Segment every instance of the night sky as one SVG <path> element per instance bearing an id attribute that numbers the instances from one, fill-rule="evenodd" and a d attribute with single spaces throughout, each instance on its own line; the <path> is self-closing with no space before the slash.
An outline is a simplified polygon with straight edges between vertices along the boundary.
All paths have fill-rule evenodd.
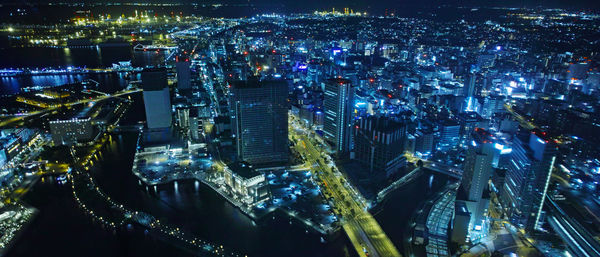
<path id="1" fill-rule="evenodd" d="M 321 9 L 335 7 L 350 7 L 364 9 L 370 9 L 376 11 L 388 9 L 412 7 L 436 7 L 445 5 L 483 7 L 532 7 L 559 8 L 600 10 L 600 1 L 596 0 L 420 0 L 416 1 L 412 0 L 380 0 L 376 1 L 370 0 L 356 0 L 352 1 L 344 0 L 254 0 L 235 0 L 217 1 L 213 0 L 205 1 L 172 0 L 168 1 L 164 0 L 138 0 L 134 1 L 120 0 L 109 1 L 112 2 L 142 2 L 163 3 L 163 2 L 174 3 L 251 3 L 259 5 L 282 5 L 291 10 L 312 9 Z M 20 1 L 11 0 L 2 2 L 7 3 L 31 3 L 29 4 L 55 2 L 47 0 Z M 64 0 L 60 2 L 104 2 L 96 0 Z"/>

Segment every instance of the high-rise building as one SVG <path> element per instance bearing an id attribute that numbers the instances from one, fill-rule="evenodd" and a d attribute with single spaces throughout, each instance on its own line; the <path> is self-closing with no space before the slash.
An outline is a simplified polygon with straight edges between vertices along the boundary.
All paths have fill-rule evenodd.
<path id="1" fill-rule="evenodd" d="M 350 81 L 346 79 L 338 78 L 326 80 L 324 91 L 324 99 L 323 103 L 324 113 L 323 131 L 325 140 L 329 142 L 333 146 L 336 153 L 341 154 L 349 152 L 351 144 L 351 125 L 354 89 Z"/>
<path id="2" fill-rule="evenodd" d="M 466 85 L 464 85 L 464 94 L 467 98 L 472 97 L 473 97 L 475 86 L 476 79 L 476 75 L 472 73 L 469 76 L 468 84 Z"/>
<path id="3" fill-rule="evenodd" d="M 171 126 L 172 117 L 171 108 L 169 88 L 168 86 L 166 69 L 162 68 L 147 68 L 142 71 L 141 75 L 143 87 L 143 95 L 147 124 L 148 129 L 154 129 L 167 128 Z"/>
<path id="4" fill-rule="evenodd" d="M 469 223 L 471 219 L 471 214 L 467 208 L 466 203 L 462 201 L 455 201 L 455 210 L 452 218 L 451 229 L 452 230 L 451 235 L 451 240 L 456 243 L 460 245 L 467 243 Z"/>
<path id="5" fill-rule="evenodd" d="M 422 129 L 416 131 L 414 137 L 415 135 L 415 155 L 420 156 L 430 156 L 433 150 L 433 140 L 434 142 L 433 132 L 429 129 Z"/>
<path id="6" fill-rule="evenodd" d="M 483 119 L 477 112 L 473 112 L 467 111 L 469 112 L 464 112 L 457 115 L 460 126 L 460 136 L 461 142 L 469 143 L 472 139 L 473 132 L 476 127 L 482 128 L 486 128 L 488 126 L 489 120 Z"/>
<path id="7" fill-rule="evenodd" d="M 199 132 L 200 132 L 202 128 L 202 122 L 201 118 L 199 118 L 198 112 L 199 112 L 197 108 L 192 108 L 191 110 L 190 108 L 189 123 L 189 137 L 193 140 L 197 140 L 201 137 L 199 137 Z"/>
<path id="8" fill-rule="evenodd" d="M 481 128 L 475 128 L 472 136 L 472 140 L 468 146 L 465 161 L 463 168 L 463 174 L 461 186 L 462 194 L 458 194 L 463 197 L 457 197 L 457 201 L 464 201 L 468 209 L 471 214 L 470 218 L 469 227 L 472 230 L 480 230 L 484 229 L 485 213 L 487 213 L 489 202 L 489 198 L 484 197 L 484 191 L 488 190 L 488 184 L 494 169 L 493 164 L 494 160 L 500 155 L 501 148 L 496 138 L 489 132 Z"/>
<path id="9" fill-rule="evenodd" d="M 490 118 L 496 113 L 503 112 L 504 110 L 504 100 L 502 96 L 493 95 L 489 95 L 484 98 L 483 101 L 481 108 L 480 107 L 479 112 L 483 118 Z"/>
<path id="10" fill-rule="evenodd" d="M 547 137 L 543 131 L 535 130 L 525 134 L 518 135 L 514 140 L 511 156 L 505 180 L 503 193 L 501 199 L 508 214 L 510 219 L 513 224 L 525 228 L 528 232 L 538 228 L 539 224 L 543 205 L 547 191 L 553 167 L 558 149 L 553 140 Z"/>
<path id="11" fill-rule="evenodd" d="M 361 163 L 369 168 L 369 172 L 384 172 L 388 176 L 406 164 L 406 159 L 403 155 L 403 145 L 406 138 L 406 126 L 402 123 L 395 120 L 389 117 L 379 116 L 369 116 L 358 120 L 354 128 L 354 142 L 355 158 Z"/>
<path id="12" fill-rule="evenodd" d="M 460 129 L 460 125 L 455 121 L 449 120 L 445 120 L 440 126 L 440 138 L 439 142 L 437 146 L 439 150 L 446 151 L 457 146 L 459 142 Z"/>
<path id="13" fill-rule="evenodd" d="M 189 58 L 185 57 L 181 57 L 177 56 L 176 58 L 176 62 L 175 67 L 176 65 L 177 81 L 177 88 L 180 90 L 187 90 L 191 88 L 191 77 L 190 62 Z"/>
<path id="14" fill-rule="evenodd" d="M 230 91 L 230 108 L 232 133 L 235 139 L 238 158 L 251 164 L 255 164 L 287 161 L 289 157 L 288 146 L 288 119 L 287 115 L 288 109 L 287 105 L 288 87 L 287 83 L 282 80 L 260 80 L 253 78 L 248 80 L 234 82 Z"/>

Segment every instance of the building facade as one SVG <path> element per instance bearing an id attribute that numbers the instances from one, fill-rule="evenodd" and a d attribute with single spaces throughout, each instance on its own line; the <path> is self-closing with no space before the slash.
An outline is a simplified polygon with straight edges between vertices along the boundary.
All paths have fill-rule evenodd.
<path id="1" fill-rule="evenodd" d="M 517 136 L 514 140 L 513 146 L 501 199 L 512 223 L 529 231 L 536 230 L 539 224 L 543 206 L 558 148 L 552 140 L 546 137 L 545 132 L 537 131 L 533 131 L 526 135 Z"/>
<path id="2" fill-rule="evenodd" d="M 336 153 L 341 154 L 349 152 L 352 142 L 351 143 L 352 137 L 351 125 L 353 102 L 354 88 L 349 80 L 345 79 L 338 78 L 327 80 L 324 87 L 324 96 L 323 105 L 324 113 L 323 130 L 325 140 L 332 145 Z"/>
<path id="3" fill-rule="evenodd" d="M 472 140 L 468 146 L 463 169 L 463 175 L 461 185 L 462 195 L 466 199 L 456 199 L 465 201 L 466 206 L 471 214 L 469 225 L 469 230 L 479 230 L 484 229 L 485 218 L 489 204 L 489 197 L 485 197 L 490 193 L 485 194 L 484 191 L 489 192 L 489 182 L 494 169 L 493 165 L 494 161 L 500 153 L 497 140 L 491 133 L 481 128 L 475 128 L 472 134 Z"/>
<path id="4" fill-rule="evenodd" d="M 231 191 L 237 195 L 240 196 L 243 201 L 248 204 L 255 204 L 269 199 L 270 193 L 266 179 L 264 174 L 256 171 L 247 163 L 240 163 L 238 162 L 224 168 L 224 181 Z"/>
<path id="5" fill-rule="evenodd" d="M 49 124 L 54 145 L 72 145 L 80 142 L 93 140 L 98 134 L 98 132 L 94 127 L 91 122 L 91 118 L 87 117 L 88 118 L 75 118 L 67 120 L 60 120 L 50 121 Z"/>
<path id="6" fill-rule="evenodd" d="M 177 88 L 180 90 L 187 90 L 191 88 L 191 77 L 190 62 L 189 58 L 181 57 L 177 56 L 175 66 L 176 66 L 177 80 Z"/>
<path id="7" fill-rule="evenodd" d="M 361 163 L 369 168 L 369 172 L 385 172 L 388 176 L 406 164 L 406 159 L 403 155 L 404 149 L 404 143 L 406 139 L 406 126 L 402 123 L 388 117 L 380 116 L 368 116 L 357 121 L 353 130 L 354 138 L 354 146 L 355 158 Z"/>
<path id="8" fill-rule="evenodd" d="M 244 81 L 238 81 L 233 84 L 230 90 L 230 100 L 231 128 L 237 151 L 237 157 L 241 160 L 253 164 L 276 162 L 284 162 L 289 159 L 288 140 L 288 104 L 287 100 L 288 90 L 288 86 L 286 82 L 282 80 L 260 81 L 256 79 L 252 79 Z"/>
<path id="9" fill-rule="evenodd" d="M 150 129 L 170 128 L 172 120 L 171 105 L 166 69 L 162 68 L 147 68 L 142 71 L 141 75 L 143 87 L 143 96 L 147 123 L 147 127 Z"/>

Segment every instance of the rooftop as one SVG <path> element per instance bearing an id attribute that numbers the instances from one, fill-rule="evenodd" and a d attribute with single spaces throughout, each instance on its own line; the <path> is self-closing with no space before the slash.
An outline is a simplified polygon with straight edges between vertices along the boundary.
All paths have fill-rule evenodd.
<path id="1" fill-rule="evenodd" d="M 228 165 L 229 169 L 230 169 L 236 174 L 245 178 L 251 178 L 259 174 L 251 165 L 245 162 L 235 162 Z"/>

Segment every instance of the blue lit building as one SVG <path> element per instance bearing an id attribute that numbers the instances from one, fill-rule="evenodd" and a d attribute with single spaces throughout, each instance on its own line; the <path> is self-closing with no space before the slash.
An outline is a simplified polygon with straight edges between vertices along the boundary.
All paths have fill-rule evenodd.
<path id="1" fill-rule="evenodd" d="M 460 131 L 460 127 L 459 123 L 451 120 L 447 120 L 440 124 L 440 138 L 438 143 L 437 148 L 442 151 L 446 151 L 458 146 L 459 140 Z"/>
<path id="2" fill-rule="evenodd" d="M 514 140 L 503 192 L 501 199 L 512 223 L 529 231 L 532 231 L 538 227 L 542 210 L 558 148 L 552 140 L 545 136 L 545 132 L 535 130 L 527 134 L 517 136 Z"/>
<path id="3" fill-rule="evenodd" d="M 338 78 L 330 79 L 325 83 L 324 98 L 323 103 L 324 115 L 323 130 L 325 140 L 332 145 L 336 153 L 341 154 L 349 152 L 351 145 L 352 135 L 351 124 L 353 106 L 354 88 L 349 80 Z"/>
<path id="4" fill-rule="evenodd" d="M 420 129 L 422 130 L 417 130 L 414 135 L 415 139 L 415 149 L 414 151 L 416 156 L 425 157 L 430 156 L 433 150 L 434 140 L 433 132 L 429 129 Z"/>
<path id="5" fill-rule="evenodd" d="M 489 132 L 481 128 L 475 128 L 472 135 L 473 140 L 469 143 L 463 168 L 463 175 L 460 190 L 462 191 L 457 197 L 457 202 L 464 202 L 466 207 L 470 211 L 469 231 L 473 230 L 478 231 L 485 231 L 485 218 L 489 204 L 489 193 L 484 193 L 489 191 L 488 185 L 494 168 L 493 165 L 494 161 L 500 154 L 501 149 L 496 138 Z"/>

